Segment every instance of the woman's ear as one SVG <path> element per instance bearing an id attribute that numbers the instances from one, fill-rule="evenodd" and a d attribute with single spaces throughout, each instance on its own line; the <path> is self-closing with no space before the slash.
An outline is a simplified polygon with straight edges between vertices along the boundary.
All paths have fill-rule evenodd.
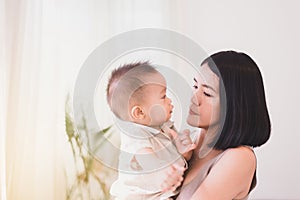
<path id="1" fill-rule="evenodd" d="M 142 107 L 138 106 L 133 106 L 131 110 L 131 117 L 135 120 L 137 120 L 144 119 L 145 115 L 144 111 L 143 111 Z"/>

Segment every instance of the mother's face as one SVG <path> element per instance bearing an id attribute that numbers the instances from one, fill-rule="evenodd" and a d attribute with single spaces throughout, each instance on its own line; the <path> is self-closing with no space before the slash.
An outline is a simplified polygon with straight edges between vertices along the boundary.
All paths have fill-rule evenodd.
<path id="1" fill-rule="evenodd" d="M 200 73 L 194 79 L 194 94 L 192 98 L 189 113 L 187 119 L 187 123 L 192 126 L 207 129 L 211 126 L 217 125 L 219 121 L 220 109 L 219 81 L 219 78 L 215 73 L 214 74 L 206 63 L 201 66 Z"/>

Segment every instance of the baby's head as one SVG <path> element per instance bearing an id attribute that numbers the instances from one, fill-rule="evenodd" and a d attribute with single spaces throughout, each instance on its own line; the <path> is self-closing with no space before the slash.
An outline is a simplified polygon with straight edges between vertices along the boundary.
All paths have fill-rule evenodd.
<path id="1" fill-rule="evenodd" d="M 136 63 L 126 64 L 121 66 L 113 71 L 109 80 L 107 88 L 107 101 L 113 113 L 119 118 L 126 121 L 130 121 L 148 126 L 155 127 L 159 126 L 170 119 L 173 107 L 170 100 L 166 95 L 166 82 L 163 76 L 152 66 L 147 62 L 140 62 Z"/>

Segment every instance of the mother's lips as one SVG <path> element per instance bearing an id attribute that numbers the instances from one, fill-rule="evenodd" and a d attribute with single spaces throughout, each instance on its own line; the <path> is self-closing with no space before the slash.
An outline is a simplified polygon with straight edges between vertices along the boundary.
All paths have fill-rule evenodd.
<path id="1" fill-rule="evenodd" d="M 197 113 L 193 111 L 192 107 L 194 106 L 192 105 L 191 105 L 189 110 L 189 114 L 194 115 L 199 115 Z"/>
<path id="2" fill-rule="evenodd" d="M 189 114 L 194 115 L 198 115 L 190 109 L 189 112 Z"/>

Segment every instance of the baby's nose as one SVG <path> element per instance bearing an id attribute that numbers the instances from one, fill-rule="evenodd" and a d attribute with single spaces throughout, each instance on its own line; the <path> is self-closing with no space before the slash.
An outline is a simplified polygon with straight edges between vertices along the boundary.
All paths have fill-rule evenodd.
<path id="1" fill-rule="evenodd" d="M 168 96 L 167 99 L 171 105 L 172 101 Z"/>

